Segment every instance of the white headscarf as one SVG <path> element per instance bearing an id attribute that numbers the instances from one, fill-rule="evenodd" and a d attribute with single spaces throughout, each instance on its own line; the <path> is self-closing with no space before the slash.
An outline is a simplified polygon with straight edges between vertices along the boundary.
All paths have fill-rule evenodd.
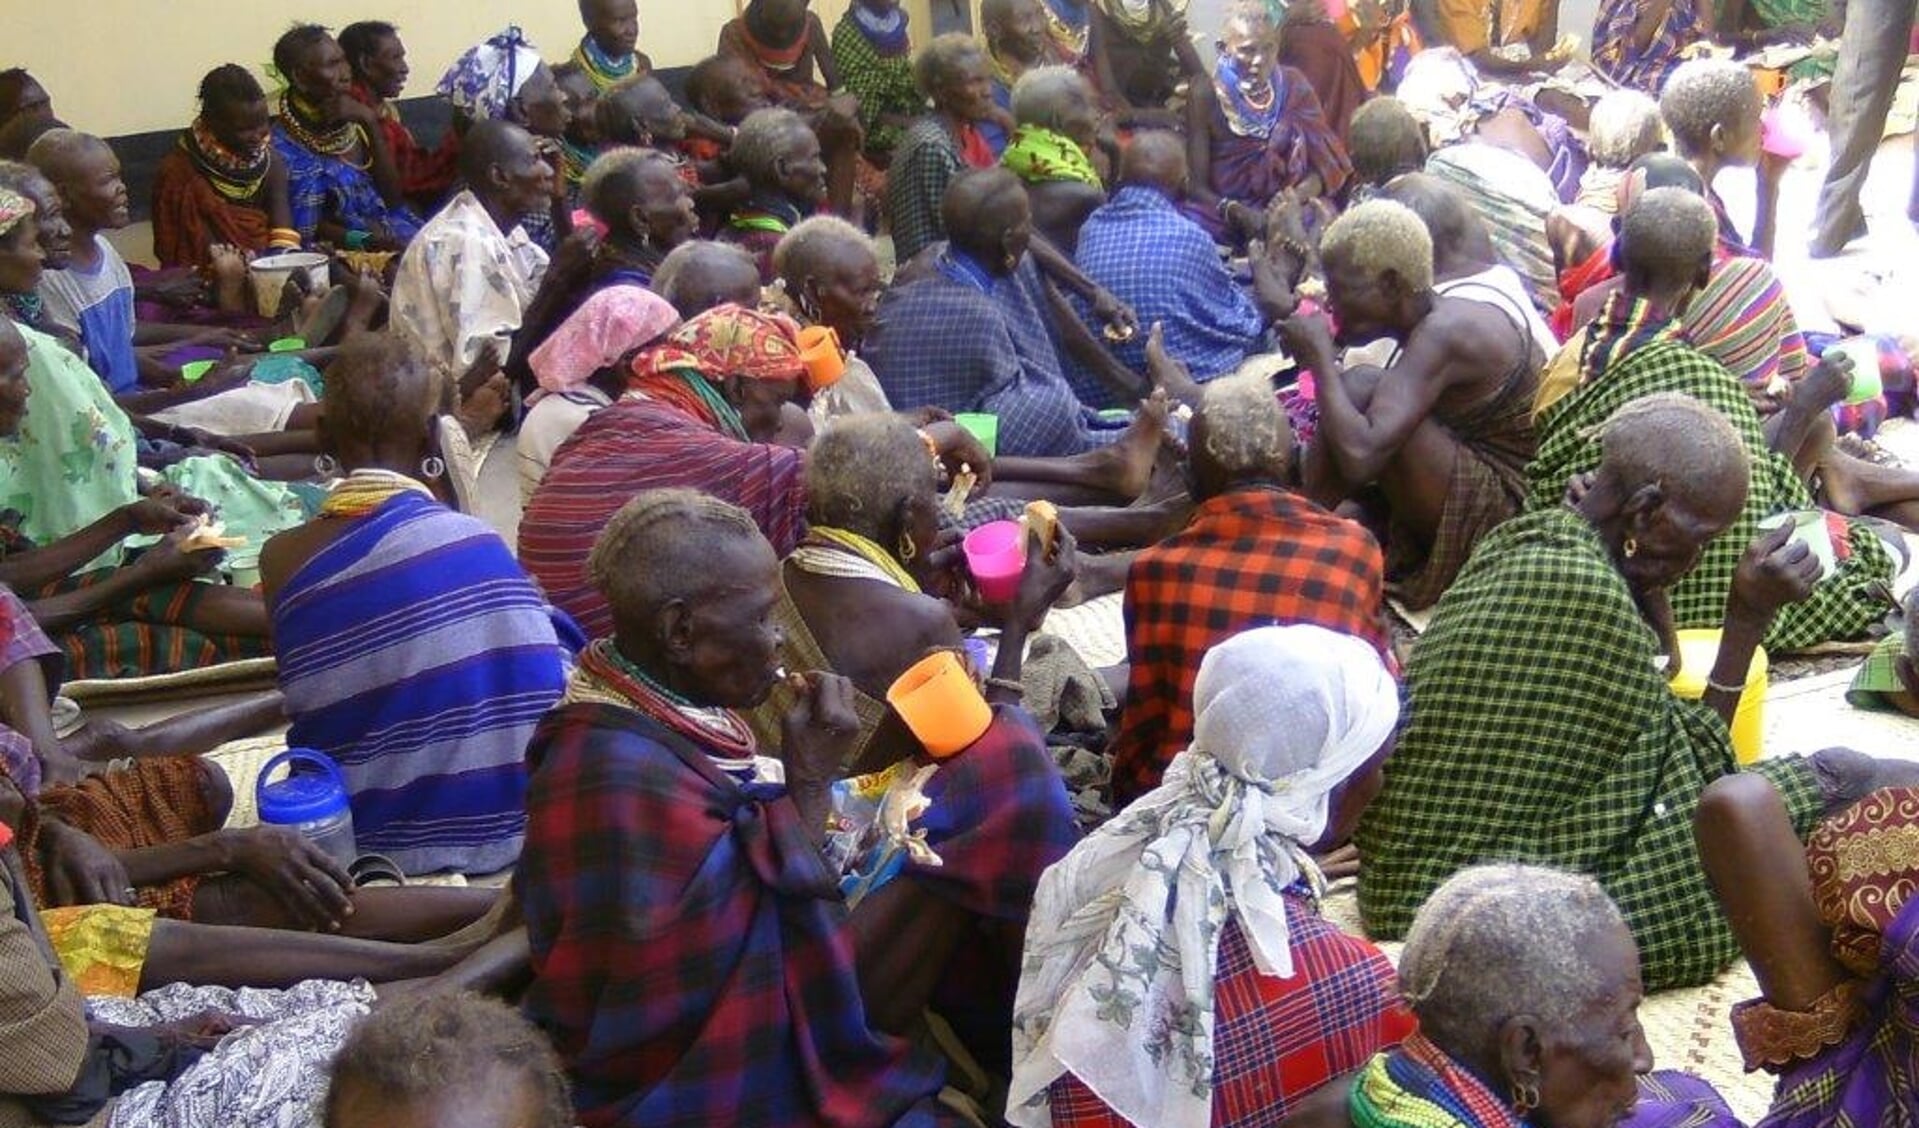
<path id="1" fill-rule="evenodd" d="M 1156 1128 L 1208 1128 L 1211 1123 L 1215 969 L 1219 936 L 1228 919 L 1237 921 L 1260 972 L 1286 979 L 1294 973 L 1283 891 L 1303 877 L 1317 883 L 1320 876 L 1304 849 L 1326 830 L 1331 792 L 1379 749 L 1399 719 L 1398 689 L 1372 646 L 1314 625 L 1256 628 L 1225 641 L 1205 654 L 1195 686 L 1195 741 L 1170 764 L 1162 784 L 1087 838 L 1042 876 L 1029 926 L 1014 1016 L 1014 1065 L 1007 1117 L 1014 1125 L 1043 1128 L 1051 1123 L 1046 1090 L 1069 1071 L 1127 1121 Z"/>

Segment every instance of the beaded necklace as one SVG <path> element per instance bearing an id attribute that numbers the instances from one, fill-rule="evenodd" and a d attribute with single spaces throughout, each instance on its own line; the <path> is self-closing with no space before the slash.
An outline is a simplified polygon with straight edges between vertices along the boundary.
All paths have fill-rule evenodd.
<path id="1" fill-rule="evenodd" d="M 345 122 L 329 127 L 316 124 L 317 111 L 295 92 L 288 90 L 282 94 L 278 119 L 283 129 L 294 142 L 318 155 L 335 157 L 352 166 L 364 170 L 371 166 L 370 141 L 363 128 L 358 122 Z M 360 163 L 350 160 L 348 156 L 358 145 L 366 155 Z"/>
<path id="2" fill-rule="evenodd" d="M 382 469 L 355 469 L 332 488 L 318 511 L 319 518 L 360 518 L 372 513 L 394 497 L 407 493 L 417 493 L 432 500 L 433 494 L 427 486 L 406 475 Z"/>
<path id="3" fill-rule="evenodd" d="M 629 54 L 622 60 L 615 60 L 601 49 L 590 33 L 583 38 L 574 55 L 574 59 L 598 89 L 605 91 L 623 79 L 633 74 L 638 64 L 637 52 Z"/>
<path id="4" fill-rule="evenodd" d="M 869 538 L 843 529 L 815 525 L 810 528 L 806 537 L 788 558 L 795 566 L 806 573 L 836 578 L 865 579 L 917 594 L 921 592 L 919 584 L 895 559 Z"/>
<path id="5" fill-rule="evenodd" d="M 196 119 L 180 139 L 180 146 L 190 160 L 221 196 L 235 202 L 252 199 L 259 194 L 270 166 L 270 144 L 264 142 L 251 154 L 236 153 L 221 142 L 206 125 L 203 119 Z"/>
<path id="6" fill-rule="evenodd" d="M 626 698 L 631 707 L 679 733 L 709 746 L 718 745 L 717 752 L 734 757 L 751 757 L 757 749 L 753 734 L 740 716 L 729 709 L 698 706 L 668 688 L 620 652 L 611 639 L 597 639 L 580 655 L 580 669 Z"/>

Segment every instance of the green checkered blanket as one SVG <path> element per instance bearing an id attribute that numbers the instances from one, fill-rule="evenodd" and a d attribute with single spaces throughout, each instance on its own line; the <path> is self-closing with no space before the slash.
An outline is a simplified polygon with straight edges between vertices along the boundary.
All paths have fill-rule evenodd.
<path id="1" fill-rule="evenodd" d="M 1558 507 L 1571 475 L 1596 468 L 1600 454 L 1598 431 L 1620 406 L 1658 392 L 1681 392 L 1716 408 L 1737 428 L 1752 458 L 1752 482 L 1744 511 L 1735 523 L 1708 546 L 1697 568 L 1669 592 L 1677 626 L 1684 628 L 1722 626 L 1727 595 L 1740 559 L 1756 535 L 1759 520 L 1780 512 L 1814 507 L 1815 501 L 1789 461 L 1768 446 L 1760 420 L 1741 383 L 1716 361 L 1678 340 L 1662 339 L 1636 349 L 1550 407 L 1538 421 L 1539 452 L 1531 466 L 1529 509 Z M 1850 557 L 1805 600 L 1778 613 L 1764 642 L 1771 651 L 1784 651 L 1859 637 L 1891 608 L 1888 584 L 1896 570 L 1889 548 L 1869 527 L 1854 521 L 1849 528 Z"/>
<path id="2" fill-rule="evenodd" d="M 1656 989 L 1706 982 L 1739 953 L 1700 867 L 1690 824 L 1705 784 L 1736 769 L 1726 727 L 1711 709 L 1673 696 L 1657 661 L 1659 645 L 1593 529 L 1572 510 L 1557 507 L 1520 515 L 1487 536 L 1439 605 L 1406 670 L 1410 718 L 1385 772 L 1384 788 L 1361 822 L 1359 904 L 1369 936 L 1403 937 L 1417 908 L 1451 873 L 1481 861 L 1521 861 L 1551 865 L 1595 876 L 1619 904 L 1640 945 L 1646 987 Z M 1809 830 L 1818 805 L 1817 787 L 1802 760 L 1790 759 L 1756 766 L 1780 788 L 1802 834 Z"/>

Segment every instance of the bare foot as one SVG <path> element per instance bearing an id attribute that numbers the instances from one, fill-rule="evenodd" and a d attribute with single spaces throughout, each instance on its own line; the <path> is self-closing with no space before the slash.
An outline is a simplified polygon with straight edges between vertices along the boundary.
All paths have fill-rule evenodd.
<path id="1" fill-rule="evenodd" d="M 247 297 L 248 256 L 238 248 L 228 244 L 215 244 L 209 248 L 210 258 L 209 273 L 211 277 L 213 296 L 218 310 L 231 313 L 243 313 L 248 311 Z"/>
<path id="2" fill-rule="evenodd" d="M 1144 492 L 1151 480 L 1159 454 L 1166 438 L 1170 403 L 1164 390 L 1157 390 L 1146 400 L 1142 401 L 1133 421 L 1117 441 L 1102 451 L 1100 486 L 1119 497 L 1130 501 Z"/>
<path id="3" fill-rule="evenodd" d="M 1194 380 L 1184 363 L 1170 356 L 1165 350 L 1163 325 L 1156 321 L 1151 328 L 1146 346 L 1146 358 L 1147 374 L 1153 388 L 1164 392 L 1176 401 L 1196 409 L 1199 405 L 1202 392 L 1201 386 Z"/>
<path id="4" fill-rule="evenodd" d="M 370 330 L 387 300 L 378 274 L 363 270 L 356 275 L 350 284 L 352 291 L 352 298 L 344 320 L 345 336 L 353 336 Z"/>
<path id="5" fill-rule="evenodd" d="M 1055 610 L 1070 608 L 1099 597 L 1123 590 L 1130 567 L 1136 553 L 1129 551 L 1101 554 L 1082 553 L 1079 558 L 1076 578 L 1063 595 L 1052 605 Z"/>

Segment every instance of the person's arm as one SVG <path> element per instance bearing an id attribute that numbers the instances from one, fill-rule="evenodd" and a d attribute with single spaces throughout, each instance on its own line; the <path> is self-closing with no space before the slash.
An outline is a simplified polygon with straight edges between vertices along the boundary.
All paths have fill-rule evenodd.
<path id="1" fill-rule="evenodd" d="M 51 692 L 39 657 L 28 657 L 12 664 L 0 673 L 0 718 L 4 718 L 6 725 L 25 737 L 42 766 L 41 787 L 77 781 L 87 770 L 76 758 L 66 753 L 56 735 L 49 705 Z"/>
<path id="2" fill-rule="evenodd" d="M 817 13 L 809 12 L 807 17 L 809 32 L 808 49 L 814 57 L 822 84 L 830 91 L 840 91 L 843 87 L 842 77 L 837 66 L 837 62 L 830 47 L 830 38 Z"/>
<path id="3" fill-rule="evenodd" d="M 337 931 L 351 913 L 352 879 L 333 858 L 290 827 L 262 825 L 246 828 L 226 829 L 180 841 L 144 848 L 114 852 L 131 886 L 157 885 L 181 877 L 222 873 L 243 875 L 279 900 L 294 918 L 308 928 L 323 931 Z"/>
<path id="4" fill-rule="evenodd" d="M 1289 346 L 1315 376 L 1320 417 L 1320 432 L 1342 476 L 1353 483 L 1372 482 L 1428 415 L 1447 385 L 1444 375 L 1451 366 L 1449 334 L 1430 331 L 1441 327 L 1429 324 L 1426 332 L 1415 332 L 1387 378 L 1380 380 L 1367 410 L 1361 411 L 1350 396 L 1336 361 L 1336 349 L 1328 323 L 1321 317 L 1290 319 L 1281 325 Z"/>
<path id="5" fill-rule="evenodd" d="M 78 531 L 43 546 L 9 555 L 0 561 L 0 583 L 18 592 L 35 592 L 63 580 L 128 537 L 141 532 L 164 532 L 185 520 L 184 516 L 174 511 L 166 515 L 167 524 L 159 525 L 160 513 L 156 503 L 144 499 L 116 508 Z M 143 522 L 143 506 L 155 519 Z"/>
<path id="6" fill-rule="evenodd" d="M 295 230 L 290 195 L 290 175 L 285 160 L 277 148 L 268 146 L 268 167 L 264 185 L 265 202 L 271 228 L 277 230 Z"/>
<path id="7" fill-rule="evenodd" d="M 1722 638 L 1703 699 L 1730 726 L 1748 679 L 1751 658 L 1778 612 L 1787 605 L 1806 599 L 1818 581 L 1820 564 L 1805 545 L 1793 541 L 1790 524 L 1764 531 L 1748 548 L 1737 569 L 1727 599 Z"/>
<path id="8" fill-rule="evenodd" d="M 1096 88 L 1105 94 L 1115 109 L 1122 114 L 1133 107 L 1121 92 L 1111 61 L 1107 38 L 1111 35 L 1106 18 L 1096 5 L 1088 5 L 1088 39 L 1087 54 L 1092 64 Z"/>
<path id="9" fill-rule="evenodd" d="M 1218 207 L 1221 199 L 1213 190 L 1211 175 L 1213 113 L 1216 96 L 1210 83 L 1196 83 L 1191 84 L 1187 104 L 1186 140 L 1189 168 L 1188 198 L 1202 207 Z"/>
<path id="10" fill-rule="evenodd" d="M 179 547 L 185 532 L 177 530 L 144 552 L 133 563 L 114 569 L 99 582 L 75 591 L 30 602 L 29 606 L 37 622 L 48 632 L 56 632 L 88 618 L 157 586 L 196 578 L 214 570 L 223 554 L 214 551 L 188 552 Z"/>
<path id="11" fill-rule="evenodd" d="M 1016 599 L 1007 610 L 985 696 L 990 703 L 1016 705 L 1023 703 L 1023 660 L 1027 641 L 1053 606 L 1077 578 L 1077 544 L 1066 529 L 1058 527 L 1052 553 L 1042 551 L 1035 531 L 1027 531 L 1027 556 Z"/>

